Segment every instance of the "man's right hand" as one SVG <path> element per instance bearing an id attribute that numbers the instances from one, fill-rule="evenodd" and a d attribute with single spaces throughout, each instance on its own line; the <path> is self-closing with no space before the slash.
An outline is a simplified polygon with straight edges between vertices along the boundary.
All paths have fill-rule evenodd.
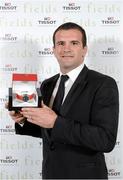
<path id="1" fill-rule="evenodd" d="M 25 119 L 21 113 L 13 111 L 9 111 L 9 115 L 11 116 L 12 120 L 14 120 L 15 123 L 19 123 L 20 124 L 24 123 Z M 5 106 L 6 109 L 8 109 L 8 103 L 6 103 Z"/>
<path id="2" fill-rule="evenodd" d="M 24 123 L 25 119 L 22 114 L 18 113 L 20 112 L 16 113 L 15 111 L 9 111 L 9 115 L 11 116 L 12 120 L 13 120 L 17 123 L 21 124 Z"/>

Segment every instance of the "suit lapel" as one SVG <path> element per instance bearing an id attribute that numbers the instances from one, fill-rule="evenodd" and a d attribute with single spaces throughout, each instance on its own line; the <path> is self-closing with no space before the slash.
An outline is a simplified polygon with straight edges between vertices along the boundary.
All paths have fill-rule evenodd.
<path id="1" fill-rule="evenodd" d="M 60 113 L 60 114 L 65 115 L 68 111 L 71 106 L 76 100 L 76 99 L 82 92 L 84 88 L 87 83 L 86 78 L 88 70 L 88 69 L 85 65 L 82 71 L 81 71 L 78 77 L 71 88 L 71 89 L 68 94 L 61 108 Z"/>
<path id="2" fill-rule="evenodd" d="M 43 87 L 44 91 L 43 89 L 43 100 L 44 102 L 48 107 L 51 97 L 53 91 L 58 78 L 59 78 L 59 74 L 57 74 L 57 75 L 47 80 L 46 81 L 44 85 L 46 87 Z M 49 133 L 50 130 L 49 130 L 45 128 L 44 129 L 44 133 L 49 144 L 50 145 L 52 143 L 51 140 Z"/>
<path id="3" fill-rule="evenodd" d="M 45 104 L 48 106 L 50 101 L 51 96 L 53 91 L 58 78 L 59 78 L 59 74 L 56 75 L 56 76 L 52 78 L 47 81 L 44 90 L 45 88 L 43 98 Z"/>

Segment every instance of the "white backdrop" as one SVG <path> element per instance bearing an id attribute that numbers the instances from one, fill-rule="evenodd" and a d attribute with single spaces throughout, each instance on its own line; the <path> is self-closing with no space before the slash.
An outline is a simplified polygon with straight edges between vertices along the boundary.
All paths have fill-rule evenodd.
<path id="1" fill-rule="evenodd" d="M 1 0 L 0 3 L 0 179 L 11 180 L 16 179 L 41 179 L 42 143 L 41 139 L 25 136 L 15 135 L 14 124 L 8 115 L 8 111 L 4 108 L 5 103 L 8 99 L 8 87 L 11 87 L 11 83 L 12 73 L 38 73 L 38 81 L 39 85 L 45 79 L 53 75 L 59 71 L 57 62 L 52 53 L 52 34 L 57 27 L 61 24 L 68 21 L 72 21 L 79 24 L 84 27 L 87 33 L 89 50 L 85 62 L 88 66 L 88 67 L 109 75 L 115 78 L 119 87 L 120 99 L 120 106 L 119 125 L 117 141 L 115 148 L 111 153 L 106 154 L 106 161 L 108 166 L 109 178 L 112 179 L 123 179 L 123 162 L 122 151 L 123 147 L 122 142 L 123 128 L 123 124 L 121 120 L 123 117 L 123 110 L 122 112 L 123 104 L 123 75 L 122 71 L 123 67 L 122 58 L 123 40 L 122 36 L 123 18 L 123 1 L 121 0 L 72 0 L 25 0 Z"/>

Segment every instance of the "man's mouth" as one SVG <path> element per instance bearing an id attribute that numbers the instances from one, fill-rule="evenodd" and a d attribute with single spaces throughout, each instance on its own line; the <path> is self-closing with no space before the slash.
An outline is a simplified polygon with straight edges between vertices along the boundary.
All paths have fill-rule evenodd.
<path id="1" fill-rule="evenodd" d="M 74 56 L 70 55 L 64 55 L 61 57 L 68 57 L 72 58 Z"/>

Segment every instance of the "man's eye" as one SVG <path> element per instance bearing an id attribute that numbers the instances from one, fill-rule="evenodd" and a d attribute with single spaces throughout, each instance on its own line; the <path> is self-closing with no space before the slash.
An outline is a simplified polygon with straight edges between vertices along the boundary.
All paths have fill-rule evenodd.
<path id="1" fill-rule="evenodd" d="M 63 46 L 64 44 L 64 42 L 58 42 L 57 44 L 58 46 L 61 45 Z"/>
<path id="2" fill-rule="evenodd" d="M 76 42 L 72 42 L 73 45 L 78 45 L 80 43 Z"/>

